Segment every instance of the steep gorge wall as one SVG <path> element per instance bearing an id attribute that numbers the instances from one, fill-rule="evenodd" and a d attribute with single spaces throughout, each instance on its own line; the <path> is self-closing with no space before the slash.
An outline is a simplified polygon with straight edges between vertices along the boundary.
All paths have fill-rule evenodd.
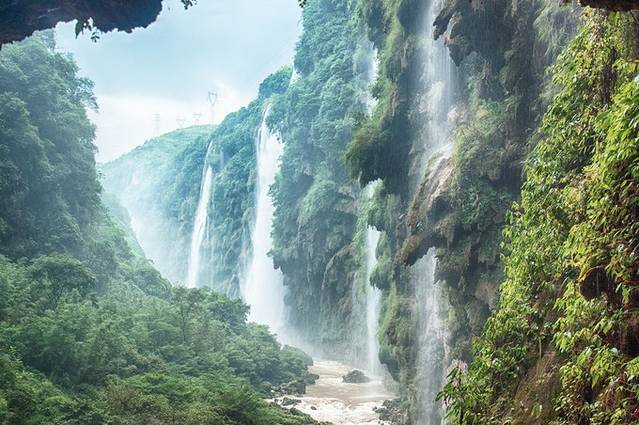
<path id="1" fill-rule="evenodd" d="M 213 130 L 212 126 L 200 126 L 177 130 L 150 140 L 119 158 L 101 166 L 103 186 L 107 196 L 113 196 L 126 209 L 129 222 L 146 256 L 154 262 L 156 268 L 168 279 L 174 282 L 182 282 L 185 276 L 192 216 L 197 200 L 201 167 L 210 136 Z"/>
<path id="2" fill-rule="evenodd" d="M 266 102 L 287 89 L 291 73 L 290 69 L 282 69 L 262 81 L 257 98 L 246 107 L 228 115 L 217 127 L 203 126 L 181 129 L 151 140 L 118 159 L 103 166 L 106 192 L 115 195 L 126 208 L 133 221 L 133 226 L 148 257 L 154 260 L 158 269 L 174 283 L 183 283 L 186 277 L 191 233 L 205 166 L 211 165 L 214 174 L 206 232 L 202 247 L 202 267 L 198 286 L 210 287 L 221 293 L 239 298 L 239 285 L 246 259 L 250 252 L 250 228 L 253 218 L 255 174 L 255 142 Z"/>
<path id="3" fill-rule="evenodd" d="M 636 164 L 638 141 L 635 123 L 639 116 L 637 110 L 637 25 L 636 14 L 586 11 L 579 34 L 553 68 L 553 79 L 558 91 L 545 115 L 539 136 L 539 142 L 527 160 L 521 201 L 512 208 L 512 215 L 506 231 L 505 279 L 502 285 L 499 308 L 488 322 L 474 349 L 474 358 L 467 371 L 455 370 L 444 393 L 449 402 L 452 417 L 464 423 L 502 423 L 506 421 L 546 424 L 599 423 L 634 423 L 639 419 L 636 375 L 638 331 L 636 325 Z"/>
<path id="4" fill-rule="evenodd" d="M 370 48 L 357 21 L 354 1 L 347 0 L 308 1 L 303 12 L 303 33 L 297 45 L 294 66 L 299 76 L 285 94 L 274 102 L 268 123 L 281 134 L 283 142 L 282 167 L 272 189 L 275 208 L 273 235 L 274 245 L 272 253 L 275 266 L 282 270 L 287 291 L 288 323 L 305 343 L 317 348 L 330 347 L 330 355 L 337 358 L 352 357 L 365 358 L 360 348 L 366 344 L 363 331 L 364 322 L 353 294 L 362 270 L 362 227 L 357 225 L 361 191 L 350 178 L 342 159 L 344 148 L 350 139 L 356 119 L 365 113 L 367 93 L 366 81 L 370 60 Z"/>
<path id="5" fill-rule="evenodd" d="M 497 289 L 503 278 L 500 247 L 508 209 L 519 196 L 522 179 L 522 164 L 536 141 L 535 133 L 551 92 L 545 72 L 575 31 L 578 12 L 569 5 L 560 7 L 553 2 L 497 2 L 472 4 L 466 1 L 450 1 L 436 4 L 441 10 L 432 29 L 424 27 L 424 6 L 422 2 L 397 1 L 393 2 L 359 2 L 369 28 L 369 35 L 380 51 L 382 73 L 374 90 L 380 102 L 372 117 L 357 128 L 347 153 L 350 165 L 362 183 L 382 178 L 385 188 L 378 199 L 379 213 L 371 219 L 386 233 L 387 247 L 381 285 L 389 290 L 382 331 L 382 359 L 402 384 L 404 406 L 410 420 L 416 422 L 423 401 L 419 399 L 417 377 L 425 373 L 417 363 L 419 334 L 418 313 L 420 307 L 415 280 L 411 278 L 412 265 L 434 247 L 437 258 L 436 277 L 448 297 L 449 359 L 471 360 L 471 339 L 481 333 L 485 321 L 497 304 Z M 415 164 L 429 154 L 429 141 L 422 140 L 430 121 L 423 106 L 428 87 L 424 85 L 424 37 L 443 37 L 457 68 L 458 87 L 449 119 L 453 128 L 454 155 L 421 175 Z"/>

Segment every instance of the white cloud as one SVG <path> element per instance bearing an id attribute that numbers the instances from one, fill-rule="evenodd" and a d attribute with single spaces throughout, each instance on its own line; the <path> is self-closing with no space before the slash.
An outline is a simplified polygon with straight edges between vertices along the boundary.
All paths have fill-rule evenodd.
<path id="1" fill-rule="evenodd" d="M 200 114 L 199 123 L 203 124 L 212 122 L 212 112 L 207 93 L 203 93 L 200 101 L 187 102 L 168 98 L 133 95 L 126 96 L 118 95 L 98 94 L 99 113 L 89 112 L 90 119 L 97 125 L 96 144 L 98 148 L 97 158 L 99 162 L 106 162 L 116 158 L 155 136 L 158 129 L 160 134 L 174 130 L 182 125 L 187 126 L 195 124 L 197 118 L 193 114 Z M 227 114 L 238 109 L 248 103 L 250 99 L 242 98 L 228 85 L 220 82 L 215 85 L 215 90 L 218 94 L 218 100 L 215 106 L 214 120 L 217 125 Z M 159 118 L 156 129 L 156 114 Z"/>
<path id="2" fill-rule="evenodd" d="M 98 127 L 97 144 L 99 149 L 98 160 L 104 162 L 116 157 L 154 136 L 154 114 L 160 114 L 160 131 L 165 132 L 178 127 L 177 119 L 185 119 L 187 124 L 193 123 L 193 113 L 202 113 L 201 123 L 210 119 L 207 91 L 216 90 L 220 96 L 215 115 L 217 123 L 229 112 L 238 109 L 256 96 L 259 83 L 268 75 L 282 66 L 292 64 L 294 47 L 300 31 L 300 9 L 296 0 L 201 0 L 194 6 L 185 11 L 179 0 L 164 0 L 164 9 L 157 21 L 145 29 L 137 29 L 130 34 L 115 31 L 101 35 L 97 43 L 91 42 L 88 33 L 75 38 L 74 23 L 59 24 L 56 28 L 58 49 L 73 54 L 83 75 L 94 81 L 101 113 L 90 115 Z"/>

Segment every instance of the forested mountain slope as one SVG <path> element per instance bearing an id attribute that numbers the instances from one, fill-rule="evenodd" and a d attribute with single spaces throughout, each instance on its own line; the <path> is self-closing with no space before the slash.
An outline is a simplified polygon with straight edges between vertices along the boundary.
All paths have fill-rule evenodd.
<path id="1" fill-rule="evenodd" d="M 639 14 L 622 1 L 611 8 L 625 11 L 594 10 L 552 0 L 471 2 L 464 0 L 307 0 L 292 68 L 283 68 L 264 80 L 254 101 L 217 125 L 182 129 L 156 138 L 103 168 L 106 193 L 102 194 L 94 159 L 94 130 L 84 111 L 95 104 L 91 82 L 80 77 L 72 59 L 56 52 L 49 33 L 1 49 L 0 63 L 0 294 L 0 397 L 0 423 L 46 423 L 51 416 L 61 423 L 303 424 L 312 420 L 267 404 L 261 399 L 284 387 L 308 384 L 308 358 L 296 349 L 282 348 L 265 327 L 247 323 L 248 308 L 239 299 L 253 251 L 260 135 L 266 126 L 283 146 L 274 183 L 269 189 L 274 208 L 268 257 L 284 283 L 287 335 L 320 356 L 372 369 L 383 362 L 385 378 L 399 392 L 394 421 L 403 424 L 639 424 L 639 258 L 639 189 Z M 135 246 L 134 230 L 143 248 L 172 283 L 184 283 L 196 214 L 209 168 L 212 174 L 197 290 L 171 286 Z M 144 221 L 148 238 L 135 224 Z"/>
<path id="2" fill-rule="evenodd" d="M 164 205 L 173 193 L 172 186 L 166 186 L 169 176 L 173 178 L 177 168 L 181 171 L 185 168 L 195 175 L 202 172 L 200 165 L 213 129 L 213 126 L 196 126 L 174 131 L 150 140 L 123 156 L 102 166 L 103 182 L 105 193 L 116 198 L 126 211 L 136 236 L 146 256 L 153 261 L 156 268 L 169 280 L 175 282 L 182 282 L 186 273 L 185 266 L 188 250 L 193 211 L 197 202 L 197 193 L 184 197 L 182 205 L 176 208 L 178 213 L 165 213 Z M 198 188 L 199 180 L 193 179 L 183 184 L 190 188 Z"/>
<path id="3" fill-rule="evenodd" d="M 94 104 L 91 82 L 78 77 L 77 67 L 71 58 L 55 51 L 52 34 L 46 33 L 4 48 L 0 54 L 0 137 L 2 197 L 0 216 L 3 255 L 0 266 L 0 424 L 91 423 L 136 424 L 140 423 L 229 424 L 313 424 L 309 418 L 268 405 L 261 399 L 279 385 L 307 380 L 307 357 L 291 349 L 282 349 L 266 328 L 246 322 L 247 306 L 204 289 L 192 290 L 172 287 L 145 259 L 134 254 L 126 241 L 126 231 L 116 225 L 100 201 L 100 187 L 94 162 L 93 125 L 87 120 L 85 107 Z"/>
<path id="4" fill-rule="evenodd" d="M 133 222 L 140 222 L 134 229 L 147 256 L 152 259 L 164 276 L 173 282 L 183 284 L 186 279 L 190 245 L 195 213 L 206 168 L 210 165 L 214 176 L 211 188 L 211 198 L 205 237 L 203 247 L 203 266 L 199 274 L 199 285 L 209 287 L 233 297 L 238 297 L 242 270 L 250 253 L 249 235 L 254 211 L 255 159 L 255 141 L 268 102 L 288 87 L 291 74 L 290 69 L 283 69 L 264 79 L 260 87 L 257 98 L 246 107 L 228 115 L 218 126 L 196 126 L 174 131 L 148 141 L 143 145 L 103 166 L 105 191 L 116 197 L 128 212 Z"/>

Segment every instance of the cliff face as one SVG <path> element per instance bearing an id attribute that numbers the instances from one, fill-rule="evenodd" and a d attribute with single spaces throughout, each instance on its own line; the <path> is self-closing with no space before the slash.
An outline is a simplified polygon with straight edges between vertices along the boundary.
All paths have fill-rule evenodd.
<path id="1" fill-rule="evenodd" d="M 637 72 L 637 27 L 633 15 L 587 12 L 581 31 L 553 68 L 554 83 L 559 90 L 545 115 L 537 146 L 527 160 L 521 201 L 513 207 L 510 222 L 506 229 L 505 280 L 502 285 L 499 308 L 488 322 L 474 349 L 474 358 L 467 372 L 455 371 L 444 393 L 451 404 L 451 415 L 467 423 L 499 423 L 508 420 L 530 423 L 635 423 L 638 404 L 634 368 L 637 361 L 635 315 L 636 288 L 633 283 L 637 272 L 633 251 L 635 214 L 624 199 L 632 199 L 636 181 L 632 174 L 638 139 L 631 121 L 637 117 L 636 108 L 629 106 L 636 102 L 637 84 L 633 80 Z"/>
<path id="2" fill-rule="evenodd" d="M 359 248 L 356 239 L 360 191 L 350 178 L 342 160 L 343 149 L 350 139 L 355 121 L 363 114 L 369 53 L 361 28 L 357 26 L 354 2 L 347 0 L 308 1 L 303 14 L 304 31 L 298 43 L 294 63 L 298 77 L 283 96 L 273 103 L 268 122 L 281 134 L 284 148 L 281 160 L 281 169 L 272 188 L 275 211 L 272 236 L 274 244 L 272 253 L 275 266 L 281 269 L 287 289 L 286 303 L 289 307 L 289 324 L 309 343 L 317 347 L 331 347 L 329 356 L 353 356 L 364 341 L 361 337 L 350 337 L 353 328 L 361 324 L 352 295 L 359 266 Z"/>
<path id="3" fill-rule="evenodd" d="M 411 277 L 415 263 L 433 248 L 437 258 L 435 278 L 445 291 L 448 305 L 448 362 L 457 359 L 472 360 L 471 339 L 481 334 L 486 320 L 497 306 L 498 288 L 504 277 L 500 247 L 510 205 L 520 197 L 524 161 L 539 138 L 536 132 L 552 91 L 545 70 L 553 62 L 576 30 L 578 12 L 571 6 L 560 7 L 552 2 L 526 2 L 471 3 L 466 1 L 450 1 L 434 5 L 440 10 L 431 29 L 421 26 L 428 3 L 398 1 L 393 3 L 361 2 L 361 10 L 369 28 L 369 36 L 380 50 L 382 74 L 374 87 L 380 102 L 372 117 L 358 127 L 345 156 L 362 183 L 381 177 L 385 190 L 378 199 L 380 209 L 390 213 L 377 216 L 377 223 L 386 234 L 389 248 L 385 281 L 390 290 L 382 332 L 382 358 L 405 389 L 403 399 L 412 421 L 418 420 L 420 402 L 414 387 L 422 385 L 416 379 L 423 373 L 416 342 L 423 331 L 419 324 L 418 312 L 424 303 L 418 294 L 422 284 Z M 443 39 L 457 68 L 452 81 L 456 86 L 448 116 L 452 130 L 453 153 L 449 158 L 431 160 L 423 173 L 417 164 L 435 156 L 433 142 L 424 144 L 424 134 L 429 134 L 429 111 L 423 107 L 424 99 L 432 93 L 425 83 L 424 38 L 432 36 Z"/>
<path id="4" fill-rule="evenodd" d="M 551 65 L 576 28 L 577 11 L 569 6 L 559 7 L 551 2 L 515 3 L 505 1 L 499 6 L 483 4 L 470 8 L 467 2 L 447 2 L 435 21 L 435 35 L 444 37 L 452 57 L 460 66 L 465 91 L 463 105 L 464 119 L 455 127 L 454 170 L 449 189 L 447 211 L 440 214 L 439 221 L 420 244 L 437 247 L 437 277 L 446 281 L 455 317 L 452 327 L 453 356 L 465 360 L 470 358 L 470 338 L 479 333 L 490 311 L 495 305 L 497 288 L 503 277 L 499 247 L 507 213 L 512 202 L 518 198 L 522 179 L 522 165 L 536 139 L 535 130 L 547 105 L 547 97 L 551 89 L 547 87 L 546 68 Z M 410 233 L 419 236 L 421 232 L 409 223 Z"/>

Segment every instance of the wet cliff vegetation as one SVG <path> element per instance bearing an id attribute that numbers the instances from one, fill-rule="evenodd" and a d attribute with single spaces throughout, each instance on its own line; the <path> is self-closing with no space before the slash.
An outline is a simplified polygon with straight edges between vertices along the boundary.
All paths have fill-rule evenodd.
<path id="1" fill-rule="evenodd" d="M 265 327 L 247 323 L 248 306 L 205 289 L 189 290 L 171 286 L 127 241 L 130 235 L 125 214 L 113 218 L 101 200 L 101 189 L 94 159 L 94 128 L 87 118 L 85 108 L 95 106 L 91 82 L 78 76 L 78 69 L 70 57 L 55 52 L 52 34 L 47 33 L 4 47 L 0 55 L 0 160 L 1 184 L 0 229 L 2 244 L 0 271 L 0 424 L 91 423 L 135 424 L 140 423 L 230 424 L 313 423 L 310 419 L 271 406 L 261 400 L 279 385 L 306 379 L 307 358 L 295 350 L 283 349 Z"/>
<path id="2" fill-rule="evenodd" d="M 474 3 L 450 0 L 439 3 L 408 1 L 331 1 L 307 2 L 304 12 L 304 31 L 296 49 L 295 78 L 272 97 L 268 124 L 284 141 L 282 168 L 271 191 L 275 205 L 273 262 L 284 274 L 288 320 L 303 340 L 317 347 L 331 346 L 331 355 L 356 362 L 362 359 L 362 285 L 373 284 L 384 292 L 379 326 L 380 358 L 399 385 L 404 423 L 438 420 L 444 400 L 448 420 L 455 423 L 629 423 L 637 419 L 634 363 L 637 333 L 634 314 L 634 256 L 633 153 L 636 148 L 633 102 L 636 55 L 636 15 L 631 12 L 596 11 L 554 1 Z M 212 163 L 236 157 L 235 172 L 229 174 L 218 199 L 234 205 L 226 220 L 220 216 L 213 220 L 220 234 L 233 235 L 231 248 L 211 250 L 230 267 L 220 278 L 226 291 L 238 285 L 242 267 L 228 259 L 247 256 L 255 176 L 250 173 L 259 114 L 249 108 L 227 123 L 231 152 L 213 147 Z M 437 351 L 436 363 L 422 364 L 423 294 L 420 263 L 430 252 L 437 258 L 434 277 L 445 313 L 446 344 Z M 432 115 L 427 106 L 431 90 L 426 62 L 431 37 L 443 41 L 454 64 L 451 74 L 451 106 L 444 117 Z M 363 280 L 363 234 L 369 225 L 381 231 L 371 283 Z M 450 140 L 428 140 L 429 128 L 437 118 L 448 120 Z M 439 406 L 420 389 L 426 385 L 442 388 Z M 453 146 L 449 158 L 432 153 L 444 143 Z M 361 190 L 371 182 L 379 182 L 369 199 Z M 194 181 L 201 179 L 201 168 L 194 167 Z M 371 56 L 377 60 L 377 73 L 371 72 Z M 426 20 L 435 7 L 434 22 Z"/>
<path id="3" fill-rule="evenodd" d="M 356 363 L 364 361 L 362 291 L 369 283 L 382 290 L 378 356 L 398 385 L 404 425 L 444 420 L 451 423 L 626 424 L 639 422 L 638 212 L 639 116 L 639 16 L 621 1 L 614 8 L 624 11 L 596 10 L 548 0 L 527 1 L 308 0 L 303 11 L 303 29 L 292 68 L 280 69 L 263 82 L 255 100 L 217 125 L 182 129 L 152 140 L 118 160 L 103 166 L 105 194 L 101 189 L 94 159 L 93 130 L 84 109 L 95 105 L 90 81 L 79 77 L 72 59 L 55 52 L 49 33 L 3 48 L 0 57 L 0 291 L 8 296 L 0 298 L 0 423 L 101 423 L 308 423 L 308 419 L 268 406 L 260 399 L 282 384 L 306 379 L 306 358 L 292 349 L 281 349 L 266 328 L 246 323 L 247 307 L 236 299 L 251 250 L 250 235 L 255 205 L 256 140 L 263 115 L 284 144 L 280 171 L 270 192 L 275 206 L 272 259 L 284 278 L 288 324 L 297 338 L 323 354 Z M 183 282 L 190 235 L 206 166 L 215 172 L 200 282 L 208 289 L 186 290 L 169 284 Z M 434 277 L 445 324 L 445 344 L 434 348 L 435 362 L 422 363 L 424 284 L 420 263 L 435 255 Z M 432 94 L 425 60 L 433 38 L 444 44 L 452 61 L 450 106 L 444 116 L 433 116 L 427 101 Z M 375 267 L 367 283 L 363 247 L 367 225 L 380 231 Z M 136 241 L 131 228 L 140 218 L 154 224 L 150 239 Z M 435 119 L 448 121 L 446 140 L 430 140 Z M 442 390 L 437 403 L 421 389 L 427 384 Z M 453 147 L 450 156 L 433 153 L 444 144 Z M 163 278 L 143 255 L 137 241 L 162 272 Z M 434 6 L 434 23 L 426 20 Z"/>
<path id="4" fill-rule="evenodd" d="M 364 112 L 363 100 L 366 92 L 367 54 L 364 34 L 357 23 L 353 2 L 342 0 L 308 2 L 303 13 L 304 31 L 297 45 L 294 66 L 300 77 L 273 105 L 268 121 L 281 135 L 284 145 L 280 171 L 272 188 L 275 210 L 273 229 L 273 259 L 275 266 L 282 270 L 288 291 L 289 322 L 309 342 L 318 347 L 328 347 L 344 354 L 362 341 L 352 343 L 353 327 L 343 325 L 349 322 L 357 326 L 351 291 L 358 265 L 356 259 L 360 252 L 355 242 L 359 189 L 350 178 L 342 157 L 345 146 L 350 141 L 356 116 Z"/>
<path id="5" fill-rule="evenodd" d="M 409 267 L 433 248 L 437 258 L 435 277 L 449 298 L 447 363 L 464 362 L 450 374 L 440 398 L 447 403 L 447 418 L 454 423 L 633 423 L 636 419 L 635 357 L 634 290 L 636 274 L 634 253 L 632 169 L 637 142 L 631 122 L 637 118 L 631 105 L 636 86 L 636 15 L 587 10 L 546 2 L 483 4 L 444 2 L 432 29 L 432 37 L 443 37 L 458 70 L 453 121 L 454 150 L 451 159 L 431 165 L 423 177 L 414 173 L 427 117 L 420 106 L 422 74 L 421 51 L 423 5 L 417 2 L 392 2 L 361 2 L 360 9 L 369 27 L 369 35 L 379 49 L 381 71 L 373 90 L 380 102 L 371 117 L 359 125 L 346 152 L 347 161 L 362 184 L 381 177 L 385 189 L 378 194 L 379 214 L 370 218 L 388 236 L 390 257 L 381 279 L 388 292 L 382 327 L 380 356 L 401 383 L 407 420 L 417 422 L 425 402 L 419 398 L 421 368 L 416 347 L 420 331 L 416 311 L 421 307 Z"/>
<path id="6" fill-rule="evenodd" d="M 633 423 L 637 421 L 637 360 L 636 295 L 637 262 L 635 248 L 636 207 L 635 182 L 637 147 L 637 72 L 637 23 L 635 15 L 587 11 L 584 15 L 579 33 L 552 68 L 553 84 L 558 92 L 550 104 L 538 133 L 539 142 L 527 159 L 521 200 L 513 206 L 505 232 L 505 280 L 501 286 L 499 308 L 489 320 L 473 350 L 474 356 L 467 372 L 453 371 L 444 393 L 451 405 L 450 415 L 466 423 L 500 423 L 507 419 L 529 423 Z"/>

